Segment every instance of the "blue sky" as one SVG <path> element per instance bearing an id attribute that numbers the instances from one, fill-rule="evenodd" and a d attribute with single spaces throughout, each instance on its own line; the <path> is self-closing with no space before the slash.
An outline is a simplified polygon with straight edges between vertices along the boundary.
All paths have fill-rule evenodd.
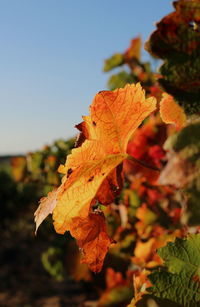
<path id="1" fill-rule="evenodd" d="M 105 89 L 108 75 L 102 72 L 103 61 L 114 53 L 124 51 L 128 46 L 131 39 L 140 34 L 144 42 L 155 28 L 155 22 L 160 20 L 165 15 L 173 10 L 171 1 L 163 0 L 74 0 L 0 0 L 0 37 L 1 41 L 0 54 L 0 155 L 7 154 L 23 153 L 39 149 L 45 144 L 51 144 L 56 138 L 67 138 L 76 135 L 75 124 L 81 122 L 81 115 L 88 115 L 88 108 L 96 92 Z M 144 51 L 144 58 L 149 57 Z"/>

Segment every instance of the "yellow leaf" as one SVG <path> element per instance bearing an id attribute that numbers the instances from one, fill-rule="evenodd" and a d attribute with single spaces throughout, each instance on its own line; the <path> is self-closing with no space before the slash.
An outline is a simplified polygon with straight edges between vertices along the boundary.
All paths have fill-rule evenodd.
<path id="1" fill-rule="evenodd" d="M 115 170 L 128 156 L 126 152 L 128 142 L 136 129 L 142 122 L 156 107 L 156 100 L 154 97 L 145 99 L 145 94 L 139 83 L 136 85 L 128 85 L 124 88 L 113 91 L 105 91 L 101 92 L 96 95 L 90 108 L 90 115 L 83 117 L 84 122 L 78 125 L 78 129 L 81 130 L 82 139 L 80 147 L 73 149 L 71 154 L 67 158 L 65 165 L 58 168 L 64 175 L 62 182 L 56 193 L 56 204 L 53 213 L 53 217 L 55 230 L 59 233 L 63 233 L 67 230 L 72 230 L 74 218 L 87 219 L 92 210 L 93 204 L 98 200 L 106 201 L 100 193 L 106 193 L 111 199 L 113 194 L 108 192 L 113 188 L 113 183 L 116 183 L 117 189 L 121 187 L 120 176 Z M 45 217 L 42 209 L 38 213 Z M 43 217 L 37 216 L 41 224 Z"/>

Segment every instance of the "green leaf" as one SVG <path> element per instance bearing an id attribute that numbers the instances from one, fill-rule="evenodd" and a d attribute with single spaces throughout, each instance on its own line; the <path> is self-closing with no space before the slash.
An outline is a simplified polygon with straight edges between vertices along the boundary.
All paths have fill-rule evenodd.
<path id="1" fill-rule="evenodd" d="M 98 307 L 117 307 L 126 306 L 128 302 L 132 299 L 133 294 L 133 290 L 126 286 L 120 286 L 122 285 L 118 286 L 109 290 L 102 295 L 98 304 Z"/>
<path id="2" fill-rule="evenodd" d="M 156 271 L 149 275 L 149 278 L 153 285 L 154 286 L 148 289 L 149 292 L 157 297 L 164 299 L 168 299 L 179 304 L 183 307 L 196 307 L 200 306 L 200 234 L 191 234 L 185 239 L 179 239 L 178 237 L 174 243 L 169 243 L 163 248 L 159 249 L 158 253 L 165 263 L 166 269 L 160 269 Z"/>
<path id="3" fill-rule="evenodd" d="M 120 66 L 124 64 L 124 59 L 123 54 L 117 53 L 115 54 L 109 58 L 105 60 L 104 66 L 103 70 L 105 71 L 103 72 L 107 72 L 111 70 L 116 67 Z"/>
<path id="4" fill-rule="evenodd" d="M 198 122 L 187 126 L 178 133 L 180 134 L 178 134 L 174 144 L 173 147 L 175 151 L 179 151 L 187 147 L 188 146 L 193 146 L 197 144 L 198 146 L 200 139 L 200 123 Z"/>
<path id="5" fill-rule="evenodd" d="M 119 73 L 112 75 L 111 76 L 108 82 L 108 88 L 111 90 L 115 90 L 117 88 L 123 87 L 128 83 L 133 83 L 137 81 L 134 76 L 133 74 L 128 73 L 125 71 L 120 71 Z"/>
<path id="6" fill-rule="evenodd" d="M 46 250 L 48 251 L 43 252 L 42 255 L 41 260 L 44 267 L 48 273 L 52 276 L 58 281 L 62 281 L 64 277 L 64 271 L 62 262 L 59 258 L 62 253 L 60 248 L 52 247 L 50 247 Z"/>

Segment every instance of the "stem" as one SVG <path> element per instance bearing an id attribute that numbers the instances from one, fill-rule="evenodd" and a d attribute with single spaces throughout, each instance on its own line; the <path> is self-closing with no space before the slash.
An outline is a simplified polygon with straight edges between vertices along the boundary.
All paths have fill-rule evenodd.
<path id="1" fill-rule="evenodd" d="M 138 158 L 134 158 L 134 157 L 129 155 L 127 158 L 128 159 L 134 162 L 138 163 L 144 167 L 157 171 L 161 171 L 161 169 L 155 166 L 151 165 L 150 165 L 147 163 L 143 161 L 136 159 Z"/>

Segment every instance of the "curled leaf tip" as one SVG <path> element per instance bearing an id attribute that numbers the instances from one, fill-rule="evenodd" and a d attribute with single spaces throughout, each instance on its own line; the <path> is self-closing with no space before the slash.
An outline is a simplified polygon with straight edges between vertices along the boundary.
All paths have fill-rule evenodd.
<path id="1" fill-rule="evenodd" d="M 35 212 L 34 214 L 35 218 L 36 227 L 35 234 L 36 234 L 39 227 L 46 217 L 50 214 L 52 214 L 54 208 L 55 208 L 57 200 L 57 190 L 55 190 L 53 191 L 48 193 L 48 196 L 46 197 L 41 198 L 39 206 Z"/>

